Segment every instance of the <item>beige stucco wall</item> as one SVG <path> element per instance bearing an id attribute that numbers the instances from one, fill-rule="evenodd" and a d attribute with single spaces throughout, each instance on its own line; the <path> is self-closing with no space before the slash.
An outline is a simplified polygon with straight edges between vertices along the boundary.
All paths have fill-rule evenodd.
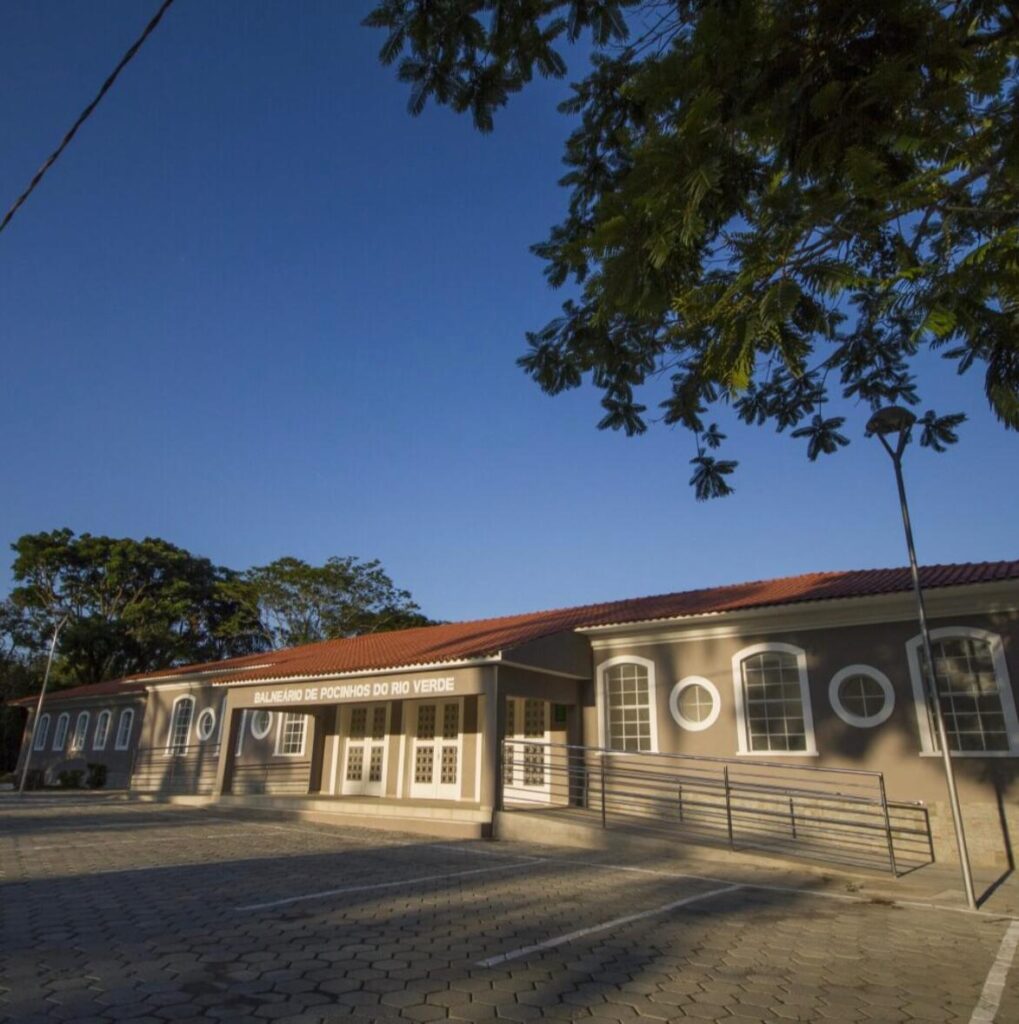
<path id="1" fill-rule="evenodd" d="M 939 756 L 923 756 L 906 646 L 918 633 L 914 619 L 804 629 L 792 612 L 783 623 L 772 622 L 766 629 L 749 622 L 739 627 L 697 625 L 686 640 L 676 622 L 661 625 L 656 632 L 672 634 L 669 640 L 658 640 L 652 627 L 626 639 L 597 638 L 596 670 L 614 657 L 637 656 L 654 664 L 659 749 L 664 752 L 732 757 L 739 753 L 733 657 L 745 647 L 778 641 L 804 650 L 818 756 L 802 758 L 761 753 L 746 758 L 883 772 L 890 800 L 923 801 L 931 807 L 941 855 L 951 854 L 943 767 Z M 1004 855 L 1009 838 L 1003 834 L 1002 817 L 1011 823 L 1007 831 L 1019 839 L 1019 757 L 953 757 L 961 797 L 979 854 Z M 894 710 L 886 723 L 866 729 L 848 724 L 835 713 L 829 698 L 829 683 L 837 671 L 854 663 L 872 666 L 887 676 L 894 690 Z M 719 692 L 721 708 L 717 721 L 703 732 L 689 731 L 677 724 L 670 711 L 669 699 L 673 686 L 690 675 L 708 678 Z M 1005 611 L 982 614 L 932 616 L 930 628 L 963 626 L 989 631 L 1001 637 L 1012 692 L 1019 705 L 1019 612 Z M 584 713 L 586 743 L 598 744 L 600 711 L 589 705 Z"/>
<path id="2" fill-rule="evenodd" d="M 56 696 L 44 702 L 43 715 L 49 715 L 49 726 L 45 749 L 32 751 L 30 769 L 43 771 L 48 784 L 56 784 L 59 771 L 70 769 L 87 770 L 87 764 L 96 763 L 107 765 L 106 789 L 125 788 L 128 784 L 135 748 L 142 729 L 145 705 L 143 695 L 139 697 L 130 696 L 98 698 L 89 700 L 77 699 L 62 701 Z M 116 740 L 121 711 L 132 707 L 134 715 L 129 742 L 125 750 L 116 750 Z M 35 720 L 35 708 L 29 711 L 15 772 L 21 773 L 30 744 L 34 742 Z M 83 750 L 72 752 L 70 748 L 76 719 L 81 712 L 89 712 L 89 722 Z M 106 709 L 112 716 L 104 750 L 95 750 L 95 739 L 98 716 Z M 62 712 L 69 715 L 68 729 L 64 744 L 56 751 L 53 746 L 58 718 Z"/>

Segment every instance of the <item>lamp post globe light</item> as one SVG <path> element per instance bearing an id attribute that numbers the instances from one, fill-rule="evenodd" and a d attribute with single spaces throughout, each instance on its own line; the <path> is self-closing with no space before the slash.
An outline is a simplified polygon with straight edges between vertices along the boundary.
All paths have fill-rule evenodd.
<path id="1" fill-rule="evenodd" d="M 970 909 L 976 909 L 977 905 L 967 847 L 965 831 L 948 740 L 938 690 L 924 600 L 916 557 L 902 470 L 902 455 L 909 442 L 912 428 L 917 418 L 912 412 L 902 407 L 891 406 L 876 411 L 867 423 L 866 436 L 876 436 L 892 460 L 897 484 L 921 635 L 922 667 L 925 692 L 929 713 L 935 727 L 946 779 L 966 898 Z"/>

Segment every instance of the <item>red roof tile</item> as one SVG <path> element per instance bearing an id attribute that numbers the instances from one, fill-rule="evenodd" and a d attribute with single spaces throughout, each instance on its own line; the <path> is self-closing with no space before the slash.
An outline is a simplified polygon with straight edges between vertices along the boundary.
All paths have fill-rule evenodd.
<path id="1" fill-rule="evenodd" d="M 220 683 L 364 672 L 480 658 L 513 648 L 542 637 L 586 627 L 675 618 L 832 599 L 864 597 L 907 591 L 912 587 L 908 568 L 818 573 L 590 605 L 331 640 L 262 655 L 262 666 L 214 679 Z M 1019 579 L 1019 560 L 1003 562 L 929 566 L 920 571 L 925 589 Z"/>
<path id="2" fill-rule="evenodd" d="M 911 590 L 911 577 L 907 568 L 816 573 L 618 601 L 338 639 L 200 665 L 183 666 L 132 677 L 127 680 L 61 692 L 60 697 L 78 693 L 123 692 L 128 685 L 137 691 L 144 682 L 155 683 L 199 672 L 211 674 L 216 684 L 355 673 L 483 658 L 553 634 L 591 627 L 677 618 L 835 599 L 868 597 Z M 922 585 L 930 589 L 1019 579 L 1019 560 L 927 566 L 921 569 Z M 103 692 L 98 687 L 115 688 Z"/>
<path id="3" fill-rule="evenodd" d="M 108 681 L 49 691 L 46 700 L 47 704 L 57 700 L 109 696 L 122 696 L 144 692 L 147 686 L 141 682 L 130 682 L 118 679 Z M 34 706 L 39 698 L 37 694 L 9 701 L 10 705 L 25 706 Z"/>

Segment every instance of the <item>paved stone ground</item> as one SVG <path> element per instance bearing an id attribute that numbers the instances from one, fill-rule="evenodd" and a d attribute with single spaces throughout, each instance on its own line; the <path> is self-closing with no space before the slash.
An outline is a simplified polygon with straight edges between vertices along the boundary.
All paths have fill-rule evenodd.
<path id="1" fill-rule="evenodd" d="M 606 856 L 520 845 L 435 842 L 417 837 L 225 816 L 114 800 L 0 799 L 0 1021 L 27 1024 L 37 1021 L 216 1021 L 438 1020 L 681 1021 L 970 1021 L 1011 919 L 755 887 L 751 877 L 735 888 L 712 880 L 605 863 Z M 1007 975 L 997 1021 L 1019 1022 L 1019 966 Z"/>

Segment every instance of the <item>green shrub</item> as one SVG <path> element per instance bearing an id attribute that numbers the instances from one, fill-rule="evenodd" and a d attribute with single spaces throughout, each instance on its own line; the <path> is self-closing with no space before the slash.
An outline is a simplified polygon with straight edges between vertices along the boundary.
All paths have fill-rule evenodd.
<path id="1" fill-rule="evenodd" d="M 103 788 L 106 784 L 108 771 L 106 765 L 102 763 L 89 763 L 86 784 L 88 788 L 93 789 Z"/>
<path id="2" fill-rule="evenodd" d="M 60 788 L 69 789 L 76 789 L 80 788 L 85 772 L 80 769 L 62 771 L 58 773 L 58 779 Z"/>

